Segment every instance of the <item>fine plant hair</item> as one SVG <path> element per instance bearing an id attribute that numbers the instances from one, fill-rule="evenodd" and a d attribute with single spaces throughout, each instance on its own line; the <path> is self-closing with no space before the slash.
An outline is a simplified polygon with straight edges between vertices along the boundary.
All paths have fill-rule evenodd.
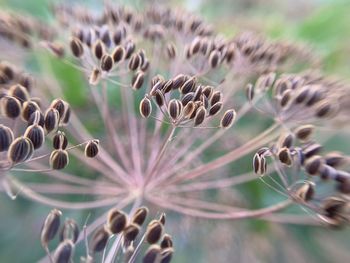
<path id="1" fill-rule="evenodd" d="M 165 214 L 148 223 L 144 236 L 137 235 L 144 220 L 140 206 L 146 203 L 150 210 L 173 211 L 187 216 L 219 220 L 256 218 L 273 222 L 338 227 L 349 224 L 349 200 L 350 186 L 349 157 L 337 151 L 324 152 L 322 142 L 317 142 L 314 135 L 317 130 L 337 133 L 337 128 L 348 126 L 350 93 L 348 83 L 312 70 L 323 62 L 305 46 L 280 40 L 273 41 L 251 32 L 242 32 L 231 38 L 227 38 L 198 16 L 179 9 L 154 6 L 138 11 L 128 7 L 106 4 L 98 10 L 91 10 L 82 6 L 60 4 L 51 7 L 54 20 L 46 25 L 31 17 L 0 12 L 0 44 L 13 47 L 13 54 L 5 58 L 0 57 L 0 99 L 1 113 L 0 136 L 0 178 L 3 190 L 14 200 L 18 195 L 53 208 L 46 219 L 41 233 L 41 242 L 51 262 L 70 262 L 76 245 L 85 240 L 87 252 L 83 262 L 113 262 L 119 252 L 131 262 L 142 256 L 144 262 L 170 262 L 174 251 L 171 237 L 163 234 Z M 240 205 L 226 204 L 207 192 L 225 190 L 236 191 L 240 185 L 259 179 L 262 184 L 281 195 L 281 201 L 254 210 Z M 53 61 L 81 74 L 88 107 L 82 109 L 70 103 L 74 92 L 63 87 L 52 66 Z M 85 210 L 103 208 L 107 211 L 79 231 L 80 225 L 73 220 L 64 225 L 68 230 L 62 230 L 58 247 L 52 253 L 48 245 L 59 230 L 61 209 Z M 251 165 L 238 171 L 229 168 L 243 158 L 249 158 Z M 24 62 L 33 54 L 40 71 L 34 71 Z M 304 214 L 282 213 L 290 206 L 302 207 Z M 143 241 L 151 244 L 143 256 L 139 254 Z M 246 120 L 249 124 L 249 132 L 242 130 L 238 124 Z M 85 201 L 73 201 L 76 195 L 86 197 Z M 270 125 L 264 129 L 259 123 L 260 118 Z"/>

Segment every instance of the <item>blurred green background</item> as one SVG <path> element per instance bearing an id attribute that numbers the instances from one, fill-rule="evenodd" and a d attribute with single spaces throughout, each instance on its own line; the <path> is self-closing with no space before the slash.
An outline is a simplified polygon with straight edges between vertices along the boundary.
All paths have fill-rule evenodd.
<path id="1" fill-rule="evenodd" d="M 176 257 L 173 262 L 330 262 L 350 262 L 350 229 L 333 230 L 309 227 L 271 224 L 256 220 L 248 220 L 244 222 L 217 221 L 203 220 L 197 225 L 198 219 L 184 218 L 175 213 L 170 213 L 168 217 L 170 221 L 167 230 L 175 236 Z M 307 1 L 299 0 L 254 0 L 220 1 L 198 0 L 178 1 L 169 1 L 169 5 L 178 5 L 200 14 L 206 19 L 214 24 L 217 30 L 228 36 L 232 36 L 238 32 L 245 30 L 260 32 L 274 39 L 284 39 L 309 44 L 323 60 L 322 68 L 326 73 L 335 74 L 343 78 L 350 79 L 350 1 L 314 0 Z M 34 262 L 43 256 L 44 252 L 40 246 L 39 235 L 41 225 L 50 208 L 19 198 L 14 202 L 3 193 L 0 197 L 0 262 Z M 0 0 L 0 8 L 26 13 L 49 20 L 48 5 L 56 1 L 40 0 Z M 54 64 L 55 73 L 63 86 L 68 90 L 75 90 L 74 96 L 70 97 L 72 105 L 80 106 L 85 99 L 80 75 L 58 63 Z M 245 196 L 258 208 L 276 198 L 260 181 L 249 184 L 242 189 Z M 349 144 L 340 143 L 349 137 L 347 131 L 340 131 L 338 138 L 330 141 L 331 147 L 349 153 Z M 87 213 L 64 211 L 64 217 L 73 217 L 83 225 Z M 148 1 L 118 1 L 141 8 Z M 100 1 L 82 1 L 87 5 L 99 5 Z M 214 239 L 207 233 L 217 233 Z M 158 1 L 150 1 L 156 5 Z"/>

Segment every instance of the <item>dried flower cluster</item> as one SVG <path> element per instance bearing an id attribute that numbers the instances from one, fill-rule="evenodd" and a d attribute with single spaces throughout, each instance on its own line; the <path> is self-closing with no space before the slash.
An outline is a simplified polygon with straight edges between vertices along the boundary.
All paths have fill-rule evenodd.
<path id="1" fill-rule="evenodd" d="M 54 22 L 44 28 L 40 22 L 30 18 L 0 14 L 0 37 L 2 41 L 26 47 L 22 60 L 30 53 L 43 52 L 47 56 L 64 64 L 68 69 L 82 74 L 87 93 L 91 94 L 87 109 L 74 108 L 69 105 L 70 97 L 62 91 L 53 73 L 49 60 L 37 60 L 42 66 L 40 73 L 33 73 L 24 63 L 0 61 L 0 97 L 1 113 L 0 136 L 0 179 L 4 189 L 12 198 L 22 195 L 37 202 L 61 209 L 90 209 L 116 206 L 79 232 L 78 223 L 67 219 L 60 231 L 60 243 L 52 256 L 47 246 L 59 229 L 61 212 L 55 208 L 47 217 L 42 231 L 41 242 L 53 262 L 71 262 L 78 241 L 90 238 L 84 262 L 92 262 L 101 250 L 109 253 L 100 262 L 113 262 L 121 246 L 127 262 L 134 262 L 144 240 L 150 245 L 143 257 L 143 262 L 169 262 L 173 253 L 171 236 L 163 234 L 165 217 L 150 222 L 138 245 L 133 246 L 148 212 L 147 208 L 131 209 L 130 216 L 120 210 L 138 206 L 143 202 L 191 216 L 215 219 L 231 219 L 256 218 L 287 223 L 297 223 L 338 226 L 348 225 L 350 216 L 349 196 L 350 190 L 349 157 L 337 152 L 321 154 L 322 146 L 313 139 L 314 131 L 347 126 L 349 119 L 350 90 L 346 83 L 311 72 L 285 73 L 292 65 L 314 66 L 319 62 L 308 49 L 286 42 L 273 42 L 250 33 L 243 33 L 230 40 L 216 32 L 213 27 L 200 18 L 182 10 L 153 7 L 140 12 L 128 8 L 107 4 L 98 12 L 72 5 L 58 5 L 53 8 Z M 258 179 L 282 195 L 286 200 L 253 211 L 236 204 L 227 204 L 207 193 L 211 190 L 228 190 L 235 192 L 234 186 Z M 297 205 L 308 211 L 307 215 L 279 216 L 278 212 L 292 205 Z M 229 165 L 242 158 L 253 160 L 253 166 L 242 167 L 243 175 L 230 170 Z M 91 198 L 84 202 L 68 201 L 71 195 L 83 195 Z M 263 119 L 272 125 L 261 131 L 256 119 Z M 249 122 L 249 133 L 241 130 L 238 124 L 241 120 Z M 20 176 L 25 173 L 36 173 L 34 180 Z M 93 120 L 95 129 L 88 127 L 86 119 Z M 117 235 L 110 249 L 107 241 Z M 76 173 L 72 167 L 79 167 L 80 173 Z"/>

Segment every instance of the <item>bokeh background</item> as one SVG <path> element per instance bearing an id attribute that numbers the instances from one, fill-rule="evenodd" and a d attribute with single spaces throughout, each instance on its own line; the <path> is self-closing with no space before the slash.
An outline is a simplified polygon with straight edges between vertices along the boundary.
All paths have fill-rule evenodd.
<path id="1" fill-rule="evenodd" d="M 350 229 L 333 230 L 315 227 L 284 225 L 269 223 L 258 220 L 246 220 L 242 222 L 202 220 L 191 218 L 185 218 L 171 211 L 168 215 L 168 224 L 167 231 L 175 237 L 176 255 L 173 262 L 330 262 L 350 262 Z M 345 79 L 350 79 L 350 1 L 322 0 L 225 0 L 218 1 L 201 0 L 168 1 L 170 6 L 180 6 L 197 13 L 213 24 L 217 30 L 228 36 L 232 36 L 241 31 L 248 30 L 261 33 L 272 39 L 284 39 L 308 44 L 323 61 L 322 70 L 328 74 L 334 74 Z M 50 208 L 18 197 L 15 202 L 2 193 L 0 197 L 0 262 L 35 262 L 45 254 L 39 243 L 40 227 Z M 81 74 L 58 62 L 51 61 L 56 76 L 62 86 L 70 92 L 69 101 L 76 108 L 84 110 L 86 97 L 81 79 Z M 50 20 L 49 6 L 56 1 L 42 0 L 0 0 L 0 9 L 8 9 L 33 15 L 45 20 Z M 273 201 L 279 197 L 263 184 L 258 181 L 245 185 L 241 190 L 243 198 L 247 198 L 253 207 L 260 207 Z M 350 153 L 348 131 L 339 130 L 336 137 L 328 138 L 326 147 Z M 90 211 L 86 212 L 64 211 L 64 216 L 74 218 L 82 225 Z M 117 1 L 140 8 L 149 1 Z M 250 166 L 250 160 L 243 160 L 231 170 L 237 172 L 240 165 Z M 101 1 L 80 1 L 86 5 L 99 6 Z M 98 215 L 100 211 L 92 211 L 91 218 Z M 29 67 L 36 67 L 28 61 Z M 72 167 L 78 171 L 80 167 Z M 0 50 L 2 54 L 7 50 Z"/>

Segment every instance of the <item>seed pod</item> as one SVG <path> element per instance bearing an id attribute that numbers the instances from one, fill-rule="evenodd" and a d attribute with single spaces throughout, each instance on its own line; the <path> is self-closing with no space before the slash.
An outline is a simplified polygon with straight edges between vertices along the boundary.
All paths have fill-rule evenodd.
<path id="1" fill-rule="evenodd" d="M 214 50 L 210 53 L 209 58 L 209 63 L 212 68 L 215 68 L 219 65 L 220 61 L 220 52 L 216 50 Z"/>
<path id="2" fill-rule="evenodd" d="M 108 214 L 107 220 L 108 228 L 112 234 L 117 234 L 123 231 L 125 228 L 127 224 L 127 217 L 125 213 L 124 212 L 117 209 L 111 209 Z"/>
<path id="3" fill-rule="evenodd" d="M 90 141 L 86 144 L 86 146 L 84 152 L 86 157 L 90 158 L 94 158 L 98 154 L 99 150 L 99 141 L 95 139 Z"/>
<path id="4" fill-rule="evenodd" d="M 149 211 L 147 207 L 141 207 L 137 209 L 133 215 L 131 222 L 136 224 L 140 226 L 143 224 L 147 216 Z"/>
<path id="5" fill-rule="evenodd" d="M 155 95 L 155 100 L 158 106 L 161 107 L 164 105 L 165 101 L 164 94 L 163 95 L 162 91 L 158 90 L 156 90 Z"/>
<path id="6" fill-rule="evenodd" d="M 319 171 L 321 179 L 326 180 L 332 179 L 336 179 L 338 174 L 337 170 L 334 168 L 328 165 L 322 165 L 322 166 Z"/>
<path id="7" fill-rule="evenodd" d="M 160 218 L 159 216 L 159 221 L 164 227 L 166 220 L 166 214 L 165 213 L 161 213 Z"/>
<path id="8" fill-rule="evenodd" d="M 316 114 L 315 112 L 316 117 L 320 118 L 324 118 L 328 117 L 333 113 L 333 109 L 331 104 L 329 103 L 321 102 L 323 103 L 319 103 L 316 108 Z"/>
<path id="9" fill-rule="evenodd" d="M 22 116 L 23 120 L 28 121 L 30 117 L 34 112 L 39 111 L 40 111 L 40 108 L 36 102 L 32 101 L 25 101 L 23 104 L 22 112 Z"/>
<path id="10" fill-rule="evenodd" d="M 198 101 L 202 99 L 200 98 L 204 98 L 207 99 L 202 93 L 203 88 L 201 88 L 203 87 L 199 85 L 196 89 L 195 87 L 194 96 L 193 100 L 195 101 Z"/>
<path id="11" fill-rule="evenodd" d="M 40 126 L 38 124 L 34 124 L 28 127 L 27 128 L 23 136 L 27 138 L 32 142 L 34 149 L 36 149 L 40 148 L 43 144 L 45 140 L 45 136 L 44 129 Z"/>
<path id="12" fill-rule="evenodd" d="M 134 42 L 130 41 L 129 40 L 126 44 L 125 49 L 126 53 L 125 55 L 125 59 L 129 59 L 134 51 L 135 51 L 135 46 Z"/>
<path id="13" fill-rule="evenodd" d="M 267 163 L 265 157 L 261 156 L 260 159 L 261 157 L 260 162 L 260 172 L 259 170 L 260 175 L 264 175 L 266 173 L 267 167 Z"/>
<path id="14" fill-rule="evenodd" d="M 152 109 L 152 105 L 150 100 L 146 97 L 145 97 L 141 100 L 139 108 L 141 116 L 145 118 L 147 118 L 151 115 Z"/>
<path id="15" fill-rule="evenodd" d="M 307 173 L 311 175 L 315 175 L 319 172 L 321 167 L 324 163 L 324 161 L 321 156 L 316 155 L 307 160 L 304 166 Z"/>
<path id="16" fill-rule="evenodd" d="M 185 83 L 181 86 L 180 90 L 182 94 L 186 94 L 192 91 L 193 91 L 194 88 L 196 84 L 196 79 L 197 78 L 193 77 L 191 78 L 184 82 Z"/>
<path id="17" fill-rule="evenodd" d="M 164 94 L 168 93 L 169 92 L 173 89 L 173 80 L 171 79 L 167 81 L 166 81 L 164 85 L 163 86 L 162 90 Z"/>
<path id="18" fill-rule="evenodd" d="M 101 37 L 101 41 L 105 44 L 105 46 L 109 48 L 111 45 L 111 41 L 112 43 L 109 32 L 110 31 L 106 30 L 102 33 Z"/>
<path id="19" fill-rule="evenodd" d="M 67 137 L 66 137 L 64 132 L 58 131 L 53 138 L 53 148 L 56 149 L 60 149 L 65 150 L 68 144 L 68 142 Z"/>
<path id="20" fill-rule="evenodd" d="M 108 72 L 112 69 L 113 65 L 113 60 L 112 56 L 108 55 L 109 54 L 104 54 L 101 59 L 101 69 L 104 71 Z"/>
<path id="21" fill-rule="evenodd" d="M 184 108 L 183 113 L 185 118 L 190 118 L 192 116 L 196 109 L 196 106 L 194 102 L 192 101 L 190 101 Z"/>
<path id="22" fill-rule="evenodd" d="M 198 126 L 198 125 L 202 124 L 206 116 L 206 110 L 204 106 L 202 106 L 197 109 L 196 114 L 194 120 L 194 126 Z"/>
<path id="23" fill-rule="evenodd" d="M 192 92 L 188 92 L 190 93 L 185 94 L 182 98 L 181 102 L 183 106 L 185 106 L 191 101 L 193 101 L 194 97 L 194 93 Z"/>
<path id="24" fill-rule="evenodd" d="M 161 250 L 159 246 L 157 245 L 153 245 L 149 247 L 145 253 L 145 254 L 142 261 L 144 263 L 155 263 L 160 262 L 161 256 Z"/>
<path id="25" fill-rule="evenodd" d="M 304 125 L 299 127 L 294 130 L 294 133 L 298 139 L 302 142 L 305 142 L 309 140 L 314 130 L 314 126 L 312 125 Z"/>
<path id="26" fill-rule="evenodd" d="M 17 137 L 10 145 L 8 151 L 8 159 L 14 164 L 26 161 L 27 160 L 31 157 L 34 151 L 34 148 L 32 143 L 28 138 L 24 137 Z"/>
<path id="27" fill-rule="evenodd" d="M 147 59 L 145 59 L 140 68 L 141 71 L 146 72 L 148 70 L 150 63 Z"/>
<path id="28" fill-rule="evenodd" d="M 123 32 L 122 30 L 118 28 L 118 30 L 117 28 L 113 35 L 113 41 L 115 45 L 119 45 L 121 42 L 123 38 Z"/>
<path id="29" fill-rule="evenodd" d="M 223 106 L 222 102 L 218 102 L 216 103 L 212 106 L 211 107 L 209 110 L 209 114 L 210 116 L 214 116 L 221 111 L 221 110 Z"/>
<path id="30" fill-rule="evenodd" d="M 282 108 L 286 107 L 291 98 L 292 91 L 291 90 L 287 90 L 284 92 L 283 93 L 280 99 L 280 105 Z"/>
<path id="31" fill-rule="evenodd" d="M 58 128 L 59 118 L 59 113 L 56 109 L 52 108 L 50 108 L 46 111 L 45 115 L 44 126 L 47 133 L 49 133 L 55 129 L 57 126 Z"/>
<path id="32" fill-rule="evenodd" d="M 101 77 L 101 71 L 99 69 L 95 68 L 91 73 L 90 77 L 89 78 L 89 84 L 94 85 L 94 86 L 98 84 Z"/>
<path id="33" fill-rule="evenodd" d="M 101 226 L 94 232 L 94 233 L 91 239 L 90 244 L 90 248 L 93 253 L 96 253 L 102 251 L 106 246 L 109 238 L 111 234 L 105 225 Z"/>
<path id="34" fill-rule="evenodd" d="M 62 227 L 60 231 L 59 238 L 61 242 L 65 240 L 69 240 L 73 243 L 77 243 L 76 242 L 79 236 L 79 228 L 75 220 L 71 219 L 66 219 L 68 220 L 65 220 L 64 224 Z"/>
<path id="35" fill-rule="evenodd" d="M 138 71 L 134 76 L 132 79 L 132 88 L 135 90 L 139 90 L 142 86 L 144 82 L 144 73 L 142 71 Z"/>
<path id="36" fill-rule="evenodd" d="M 290 152 L 290 150 L 288 148 L 284 147 L 279 150 L 277 154 L 280 161 L 282 163 L 288 166 L 290 166 L 292 163 L 292 158 Z"/>
<path id="37" fill-rule="evenodd" d="M 133 54 L 130 59 L 128 65 L 129 70 L 134 71 L 141 65 L 141 59 L 139 54 Z"/>
<path id="38" fill-rule="evenodd" d="M 67 109 L 68 103 L 67 103 L 61 99 L 56 99 L 52 101 L 50 105 L 50 108 L 56 109 L 57 110 L 59 114 L 59 118 L 60 120 L 64 118 L 64 115 Z"/>
<path id="39" fill-rule="evenodd" d="M 294 139 L 293 134 L 284 134 L 279 138 L 279 142 L 280 148 L 286 147 L 287 148 L 291 148 L 293 144 Z"/>
<path id="40" fill-rule="evenodd" d="M 301 186 L 296 192 L 296 196 L 302 200 L 306 202 L 310 201 L 313 197 L 315 193 L 314 184 L 310 182 L 307 182 Z"/>
<path id="41" fill-rule="evenodd" d="M 223 128 L 230 128 L 233 124 L 235 120 L 236 116 L 236 113 L 234 109 L 230 109 L 225 112 L 221 120 L 220 125 Z"/>
<path id="42" fill-rule="evenodd" d="M 70 41 L 70 47 L 73 55 L 78 58 L 82 56 L 84 52 L 84 49 L 82 44 L 80 40 L 79 39 L 74 37 Z"/>
<path id="43" fill-rule="evenodd" d="M 197 54 L 199 51 L 201 47 L 201 39 L 199 37 L 195 37 L 197 38 L 194 38 L 189 48 L 189 51 L 191 56 Z"/>
<path id="44" fill-rule="evenodd" d="M 8 96 L 4 96 L 6 97 L 1 98 L 1 110 L 6 117 L 14 119 L 18 117 L 20 115 L 21 111 L 21 104 L 19 100 L 13 97 Z"/>
<path id="45" fill-rule="evenodd" d="M 162 91 L 163 87 L 165 83 L 165 81 L 164 80 L 160 80 L 153 85 L 151 90 L 150 93 L 151 96 L 155 96 L 157 90 Z"/>
<path id="46" fill-rule="evenodd" d="M 207 97 L 205 98 L 210 99 L 213 93 L 214 89 L 214 88 L 210 86 L 207 86 L 203 88 L 202 93 Z"/>
<path id="47" fill-rule="evenodd" d="M 186 76 L 184 74 L 180 74 L 178 75 L 172 79 L 173 81 L 172 89 L 179 89 L 184 84 L 186 80 Z"/>
<path id="48" fill-rule="evenodd" d="M 52 151 L 50 157 L 50 167 L 55 170 L 59 170 L 64 168 L 68 165 L 69 161 L 69 158 L 68 153 L 66 150 L 59 149 L 57 150 Z"/>
<path id="49" fill-rule="evenodd" d="M 125 227 L 125 229 L 123 231 L 123 235 L 125 240 L 129 242 L 134 241 L 139 233 L 140 229 L 140 227 L 136 224 L 132 223 Z"/>
<path id="50" fill-rule="evenodd" d="M 219 91 L 217 91 L 213 93 L 210 99 L 210 104 L 213 105 L 222 100 L 222 93 Z"/>
<path id="51" fill-rule="evenodd" d="M 253 158 L 253 169 L 256 174 L 259 174 L 260 170 L 261 162 L 261 158 L 259 154 L 257 153 L 256 153 Z"/>
<path id="52" fill-rule="evenodd" d="M 165 234 L 162 239 L 161 244 L 160 242 L 160 247 L 163 249 L 173 247 L 173 243 L 172 238 L 170 235 L 166 234 Z"/>
<path id="53" fill-rule="evenodd" d="M 172 256 L 174 252 L 175 251 L 171 248 L 166 248 L 161 251 L 161 259 L 160 263 L 170 263 L 172 258 Z"/>
<path id="54" fill-rule="evenodd" d="M 100 60 L 105 53 L 105 47 L 104 43 L 100 40 L 97 40 L 93 47 L 93 53 L 98 60 Z"/>
<path id="55" fill-rule="evenodd" d="M 8 95 L 17 98 L 19 100 L 22 105 L 24 103 L 22 102 L 29 100 L 29 94 L 26 88 L 19 84 L 17 84 L 12 86 L 11 86 L 8 92 Z"/>
<path id="56" fill-rule="evenodd" d="M 1 124 L 0 125 L 0 152 L 7 151 L 9 147 L 13 141 L 14 140 L 14 136 L 12 130 L 8 127 Z"/>
<path id="57" fill-rule="evenodd" d="M 116 46 L 112 54 L 112 55 L 114 62 L 114 63 L 118 63 L 124 59 L 125 53 L 125 49 L 121 46 Z"/>
<path id="58" fill-rule="evenodd" d="M 53 258 L 53 262 L 56 263 L 67 263 L 72 262 L 72 260 L 74 252 L 74 246 L 73 242 L 69 240 L 66 240 L 60 243 L 55 251 Z"/>
<path id="59" fill-rule="evenodd" d="M 171 118 L 175 121 L 180 115 L 182 108 L 182 104 L 176 99 L 171 99 L 168 105 L 168 112 Z"/>
<path id="60" fill-rule="evenodd" d="M 166 53 L 169 59 L 174 59 L 176 56 L 176 48 L 174 44 L 173 43 L 169 43 L 168 45 L 167 43 L 166 49 Z"/>
<path id="61" fill-rule="evenodd" d="M 341 153 L 337 152 L 330 152 L 329 154 L 328 152 L 326 156 L 324 156 L 325 162 L 328 165 L 332 167 L 338 168 L 339 167 L 348 162 L 347 161 L 347 160 Z"/>
<path id="62" fill-rule="evenodd" d="M 305 158 L 309 158 L 317 154 L 322 151 L 322 146 L 320 144 L 312 143 L 314 144 L 310 144 L 306 146 L 303 150 L 303 151 Z"/>
<path id="63" fill-rule="evenodd" d="M 330 197 L 323 200 L 322 208 L 326 216 L 333 219 L 333 218 L 337 217 L 342 214 L 344 210 L 347 205 L 347 201 L 341 198 L 337 197 Z"/>
<path id="64" fill-rule="evenodd" d="M 44 127 L 44 115 L 39 111 L 35 111 L 34 114 L 33 112 L 29 118 L 28 123 L 27 121 L 28 126 L 35 124 L 40 125 L 38 126 Z"/>
<path id="65" fill-rule="evenodd" d="M 44 248 L 47 247 L 48 243 L 54 238 L 59 228 L 60 224 L 60 218 L 62 214 L 58 209 L 52 209 L 46 218 L 43 224 L 41 231 L 41 243 Z"/>

